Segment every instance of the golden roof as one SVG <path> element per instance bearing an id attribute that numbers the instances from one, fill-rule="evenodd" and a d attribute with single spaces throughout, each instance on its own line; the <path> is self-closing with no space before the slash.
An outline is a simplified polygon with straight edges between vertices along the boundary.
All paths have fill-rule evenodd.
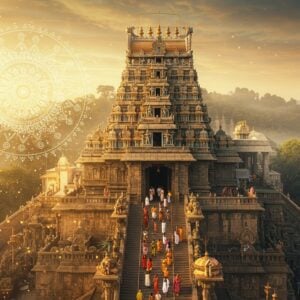
<path id="1" fill-rule="evenodd" d="M 218 277 L 222 276 L 222 266 L 220 262 L 215 258 L 214 257 L 210 257 L 207 251 L 206 251 L 204 256 L 201 257 L 197 259 L 194 263 L 194 271 L 193 273 L 195 277 Z"/>

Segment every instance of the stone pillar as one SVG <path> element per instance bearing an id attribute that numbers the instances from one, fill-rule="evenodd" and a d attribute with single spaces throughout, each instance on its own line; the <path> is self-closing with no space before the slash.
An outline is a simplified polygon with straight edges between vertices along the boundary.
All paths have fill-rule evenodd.
<path id="1" fill-rule="evenodd" d="M 210 286 L 205 284 L 204 284 L 202 288 L 202 300 L 209 300 L 210 298 Z"/>
<path id="2" fill-rule="evenodd" d="M 179 172 L 177 176 L 178 176 L 178 185 L 179 193 L 183 195 L 188 195 L 189 193 L 188 173 L 188 164 L 184 163 L 181 163 L 179 167 Z"/>
<path id="3" fill-rule="evenodd" d="M 179 186 L 179 166 L 177 162 L 172 168 L 172 187 L 171 185 L 172 192 L 174 196 L 174 200 L 177 201 L 179 200 L 179 191 L 180 193 Z"/>
<path id="4" fill-rule="evenodd" d="M 213 298 L 213 284 L 211 283 L 207 283 L 201 282 L 198 291 L 198 299 L 201 300 L 212 300 Z"/>
<path id="5" fill-rule="evenodd" d="M 139 163 L 129 163 L 127 164 L 128 174 L 128 180 L 127 185 L 128 189 L 127 192 L 130 197 L 131 200 L 133 196 L 138 198 L 136 200 L 140 201 L 142 196 L 141 185 L 142 187 L 142 171 L 141 164 Z"/>
<path id="6" fill-rule="evenodd" d="M 269 154 L 268 152 L 264 152 L 263 154 L 262 152 L 263 158 L 263 167 L 262 165 L 263 171 L 263 178 L 264 182 L 268 182 L 269 180 Z"/>
<path id="7" fill-rule="evenodd" d="M 105 300 L 115 300 L 117 299 L 116 296 L 117 293 L 116 292 L 117 288 L 116 290 L 116 284 L 113 282 L 105 281 L 103 285 L 104 288 Z"/>
<path id="8" fill-rule="evenodd" d="M 252 154 L 253 156 L 253 173 L 257 175 L 258 169 L 258 164 L 257 166 L 258 158 L 257 160 L 258 153 L 254 153 Z"/>

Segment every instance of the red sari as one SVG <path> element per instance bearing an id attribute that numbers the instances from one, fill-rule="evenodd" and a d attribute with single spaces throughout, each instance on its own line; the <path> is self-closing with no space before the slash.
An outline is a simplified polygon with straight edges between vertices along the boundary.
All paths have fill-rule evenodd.
<path id="1" fill-rule="evenodd" d="M 144 227 L 147 228 L 148 228 L 149 223 L 149 219 L 148 215 L 144 215 L 143 219 Z"/>
<path id="2" fill-rule="evenodd" d="M 155 275 L 153 280 L 153 284 L 154 294 L 157 294 L 159 291 L 159 280 L 158 275 Z"/>
<path id="3" fill-rule="evenodd" d="M 180 275 L 176 275 L 173 282 L 173 290 L 176 296 L 178 296 L 180 292 L 181 286 L 181 280 L 179 276 Z"/>
<path id="4" fill-rule="evenodd" d="M 141 264 L 143 269 L 146 269 L 147 267 L 147 257 L 148 256 L 144 255 L 143 254 Z"/>
<path id="5" fill-rule="evenodd" d="M 148 257 L 147 264 L 147 270 L 151 271 L 153 266 L 152 262 Z"/>

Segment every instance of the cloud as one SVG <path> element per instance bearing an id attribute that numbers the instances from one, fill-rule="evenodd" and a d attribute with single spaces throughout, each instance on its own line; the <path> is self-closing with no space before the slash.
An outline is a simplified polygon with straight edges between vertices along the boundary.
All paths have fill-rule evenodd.
<path id="1" fill-rule="evenodd" d="M 300 98 L 298 83 L 300 71 L 300 1 L 296 0 L 195 0 L 191 1 L 179 0 L 168 1 L 154 0 L 149 1 L 125 0 L 118 1 L 96 0 L 53 0 L 49 1 L 27 0 L 2 0 L 0 12 L 1 17 L 0 22 L 32 22 L 43 25 L 60 34 L 75 47 L 94 77 L 100 82 L 105 75 L 105 81 L 110 80 L 115 83 L 119 80 L 124 63 L 126 47 L 126 27 L 131 25 L 144 26 L 146 31 L 148 25 L 189 25 L 194 27 L 193 46 L 198 71 L 203 79 L 202 85 L 213 86 L 215 90 L 226 91 L 230 89 L 225 86 L 237 85 L 262 90 L 262 84 L 273 92 L 273 82 L 271 76 L 264 79 L 262 74 L 272 74 L 276 81 L 281 75 L 281 95 L 288 97 Z M 109 75 L 99 71 L 111 67 Z M 213 73 L 218 80 L 214 80 Z"/>

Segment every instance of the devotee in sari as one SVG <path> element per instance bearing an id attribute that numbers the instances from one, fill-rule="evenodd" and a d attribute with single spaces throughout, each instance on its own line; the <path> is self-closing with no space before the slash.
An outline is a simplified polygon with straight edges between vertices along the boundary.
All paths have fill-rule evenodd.
<path id="1" fill-rule="evenodd" d="M 181 287 L 181 280 L 179 274 L 176 274 L 176 275 L 173 281 L 173 291 L 175 294 L 175 296 L 179 296 Z"/>
<path id="2" fill-rule="evenodd" d="M 154 294 L 160 293 L 159 292 L 159 278 L 157 274 L 156 273 L 153 279 L 153 286 Z"/>
<path id="3" fill-rule="evenodd" d="M 136 300 L 143 300 L 143 294 L 141 290 L 139 290 L 136 295 Z"/>

